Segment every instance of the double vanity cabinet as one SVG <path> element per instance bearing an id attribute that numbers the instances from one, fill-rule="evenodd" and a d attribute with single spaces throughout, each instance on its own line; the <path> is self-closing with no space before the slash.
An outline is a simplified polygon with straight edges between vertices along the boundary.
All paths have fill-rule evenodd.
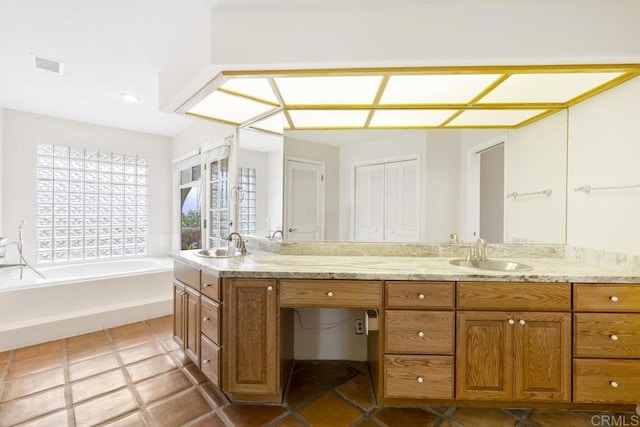
<path id="1" fill-rule="evenodd" d="M 499 406 L 504 407 L 595 407 L 599 405 L 634 405 L 640 402 L 640 286 L 636 284 L 535 283 L 520 281 L 479 281 L 355 280 L 280 278 L 241 274 L 220 278 L 214 268 L 198 268 L 197 263 L 179 259 L 175 261 L 174 304 L 175 339 L 201 371 L 233 401 L 281 402 L 293 358 L 293 309 L 298 307 L 351 308 L 366 310 L 375 320 L 367 334 L 368 361 L 378 405 L 415 405 L 434 404 Z"/>

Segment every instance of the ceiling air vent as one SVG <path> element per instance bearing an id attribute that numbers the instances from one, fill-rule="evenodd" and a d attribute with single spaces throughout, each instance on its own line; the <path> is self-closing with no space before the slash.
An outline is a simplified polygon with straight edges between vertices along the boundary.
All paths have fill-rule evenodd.
<path id="1" fill-rule="evenodd" d="M 38 69 L 62 75 L 64 68 L 64 63 L 55 59 L 47 58 L 34 54 L 30 54 L 32 61 L 33 66 Z"/>

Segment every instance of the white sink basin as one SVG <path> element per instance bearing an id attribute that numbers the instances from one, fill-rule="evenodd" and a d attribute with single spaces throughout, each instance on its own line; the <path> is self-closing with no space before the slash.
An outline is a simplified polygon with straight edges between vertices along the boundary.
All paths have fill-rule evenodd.
<path id="1" fill-rule="evenodd" d="M 455 259 L 450 261 L 450 264 L 458 266 L 479 269 L 497 271 L 526 271 L 533 270 L 533 267 L 529 265 L 513 261 L 495 260 L 477 260 Z"/>

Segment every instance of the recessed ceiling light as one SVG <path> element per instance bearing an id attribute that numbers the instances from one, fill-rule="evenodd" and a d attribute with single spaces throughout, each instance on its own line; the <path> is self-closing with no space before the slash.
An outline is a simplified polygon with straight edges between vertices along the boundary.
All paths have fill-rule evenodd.
<path id="1" fill-rule="evenodd" d="M 134 94 L 128 93 L 121 93 L 120 96 L 125 102 L 133 104 L 138 103 L 141 99 L 141 98 Z"/>

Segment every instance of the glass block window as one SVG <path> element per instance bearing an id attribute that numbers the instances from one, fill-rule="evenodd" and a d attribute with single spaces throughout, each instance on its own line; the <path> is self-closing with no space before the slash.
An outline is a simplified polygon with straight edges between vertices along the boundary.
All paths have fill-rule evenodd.
<path id="1" fill-rule="evenodd" d="M 145 255 L 147 251 L 148 223 L 148 169 L 147 158 L 138 156 L 86 150 L 57 145 L 37 144 L 37 212 L 36 227 L 37 263 L 44 263 L 89 260 L 126 256 Z"/>
<path id="2" fill-rule="evenodd" d="M 239 168 L 239 186 L 240 190 L 239 200 L 240 198 L 238 217 L 238 230 L 240 234 L 256 235 L 256 170 L 252 168 Z"/>

